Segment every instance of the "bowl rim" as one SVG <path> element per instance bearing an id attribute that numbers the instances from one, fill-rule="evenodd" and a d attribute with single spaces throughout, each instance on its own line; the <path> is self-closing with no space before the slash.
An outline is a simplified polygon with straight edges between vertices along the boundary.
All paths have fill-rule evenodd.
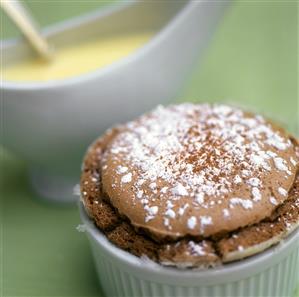
<path id="1" fill-rule="evenodd" d="M 79 203 L 79 210 L 81 219 L 84 225 L 84 231 L 86 231 L 93 241 L 97 243 L 110 257 L 110 260 L 118 262 L 125 266 L 130 270 L 147 272 L 149 276 L 155 275 L 157 279 L 167 276 L 173 279 L 179 278 L 181 280 L 196 281 L 200 280 L 201 284 L 211 284 L 228 281 L 242 279 L 265 270 L 269 267 L 275 265 L 288 255 L 294 249 L 299 247 L 299 228 L 296 228 L 295 230 L 279 243 L 257 254 L 242 260 L 226 264 L 212 268 L 202 269 L 182 269 L 174 267 L 166 267 L 152 261 L 143 259 L 133 255 L 119 248 L 110 242 L 102 232 L 97 228 L 92 220 L 87 214 L 84 206 L 82 200 Z"/>

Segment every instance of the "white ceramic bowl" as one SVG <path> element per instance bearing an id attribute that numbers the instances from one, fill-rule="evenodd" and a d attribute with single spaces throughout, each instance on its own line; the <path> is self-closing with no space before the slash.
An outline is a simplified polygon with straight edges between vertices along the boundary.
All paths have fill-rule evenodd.
<path id="1" fill-rule="evenodd" d="M 121 6 L 67 22 L 47 30 L 48 39 L 57 47 L 75 42 L 83 36 L 98 36 L 120 31 L 154 29 L 158 32 L 150 41 L 134 53 L 119 61 L 93 72 L 62 80 L 43 82 L 25 83 L 1 81 L 1 119 L 5 132 L 1 141 L 8 148 L 22 156 L 29 162 L 32 169 L 32 181 L 36 189 L 43 195 L 56 200 L 72 199 L 71 189 L 79 179 L 78 172 L 85 149 L 90 142 L 112 125 L 129 120 L 161 103 L 165 104 L 176 97 L 179 91 L 198 57 L 207 44 L 227 4 L 227 1 L 184 1 L 169 2 L 165 1 L 140 1 L 132 8 L 132 1 L 126 3 Z M 1 53 L 4 60 L 14 60 L 30 55 L 29 49 L 19 41 L 2 42 Z"/>
<path id="2" fill-rule="evenodd" d="M 289 296 L 293 297 L 294 291 L 299 282 L 299 228 L 286 239 L 279 244 L 257 255 L 244 260 L 213 269 L 203 270 L 183 270 L 163 267 L 151 261 L 136 257 L 120 249 L 108 241 L 106 237 L 99 231 L 88 217 L 81 202 L 80 205 L 80 215 L 91 246 L 99 279 L 106 296 L 134 296 L 161 297 L 170 296 L 174 297 L 209 296 L 219 297 L 246 296 L 272 296 Z"/>

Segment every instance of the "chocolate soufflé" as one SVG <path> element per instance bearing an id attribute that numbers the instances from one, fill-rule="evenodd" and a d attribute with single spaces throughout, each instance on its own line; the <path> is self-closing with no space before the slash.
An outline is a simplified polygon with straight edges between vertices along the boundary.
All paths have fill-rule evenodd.
<path id="1" fill-rule="evenodd" d="M 205 268 L 242 259 L 256 254 L 281 241 L 299 226 L 299 146 L 297 140 L 284 130 L 263 117 L 227 105 L 187 104 L 159 107 L 129 123 L 111 129 L 91 145 L 86 154 L 83 164 L 81 180 L 81 197 L 87 213 L 99 229 L 113 243 L 120 248 L 139 257 L 146 257 L 162 265 L 184 268 L 188 267 Z"/>

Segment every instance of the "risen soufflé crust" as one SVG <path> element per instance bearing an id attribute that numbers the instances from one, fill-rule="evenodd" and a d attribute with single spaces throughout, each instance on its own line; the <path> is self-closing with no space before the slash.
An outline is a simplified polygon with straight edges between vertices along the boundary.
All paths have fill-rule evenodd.
<path id="1" fill-rule="evenodd" d="M 133 121 L 108 131 L 91 145 L 84 159 L 81 180 L 81 196 L 87 212 L 98 228 L 106 235 L 109 240 L 120 248 L 140 257 L 145 256 L 161 264 L 182 267 L 207 267 L 244 258 L 260 252 L 284 238 L 298 226 L 299 216 L 299 168 L 298 155 L 299 147 L 296 139 L 274 124 L 261 116 L 223 105 L 194 104 L 182 104 L 166 107 L 159 107 Z"/>

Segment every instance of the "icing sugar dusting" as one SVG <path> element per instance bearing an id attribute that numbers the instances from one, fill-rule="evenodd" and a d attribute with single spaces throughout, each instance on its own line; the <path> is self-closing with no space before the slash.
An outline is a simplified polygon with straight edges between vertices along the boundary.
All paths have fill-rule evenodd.
<path id="1" fill-rule="evenodd" d="M 140 199 L 143 197 L 143 192 L 144 194 L 143 190 L 139 190 L 140 191 L 137 191 L 136 196 L 139 200 Z"/>
<path id="2" fill-rule="evenodd" d="M 289 167 L 294 160 L 285 160 L 280 157 L 280 151 L 284 151 L 292 145 L 290 141 L 276 130 L 260 116 L 250 115 L 236 108 L 220 105 L 208 105 L 182 104 L 165 108 L 160 106 L 153 111 L 126 125 L 125 130 L 116 137 L 108 151 L 116 161 L 120 161 L 124 164 L 131 164 L 138 173 L 133 182 L 132 173 L 121 166 L 117 171 L 118 174 L 126 174 L 121 177 L 121 183 L 129 183 L 134 189 L 136 198 L 141 202 L 146 198 L 144 205 L 153 204 L 157 200 L 166 198 L 174 204 L 174 208 L 159 204 L 159 212 L 163 217 L 165 226 L 170 227 L 173 219 L 179 216 L 186 216 L 188 229 L 194 229 L 198 222 L 203 233 L 205 225 L 214 224 L 211 216 L 188 217 L 188 211 L 183 206 L 187 201 L 191 207 L 212 209 L 223 203 L 232 192 L 246 187 L 247 195 L 241 198 L 230 198 L 229 206 L 240 205 L 247 210 L 253 208 L 254 204 L 263 199 L 266 187 L 262 183 L 264 179 L 275 167 L 280 170 L 286 170 L 290 174 Z M 231 209 L 229 214 L 224 212 L 225 217 L 232 216 L 236 210 Z M 152 215 L 147 209 L 146 213 L 151 219 Z"/>
<path id="3" fill-rule="evenodd" d="M 172 189 L 172 193 L 175 195 L 179 195 L 181 196 L 188 195 L 188 191 L 186 189 L 181 183 L 177 183 L 177 185 Z"/>
<path id="4" fill-rule="evenodd" d="M 187 204 L 183 205 L 185 206 L 179 208 L 178 214 L 181 216 L 182 216 L 189 205 Z"/>
<path id="5" fill-rule="evenodd" d="M 158 206 L 154 206 L 150 207 L 147 205 L 146 204 L 144 208 L 147 212 L 147 216 L 145 218 L 145 222 L 147 222 L 155 218 L 155 217 L 158 212 L 158 208 L 159 210 Z"/>
<path id="6" fill-rule="evenodd" d="M 189 229 L 192 229 L 190 230 L 194 229 L 197 223 L 196 217 L 194 216 L 193 216 L 189 218 L 187 224 Z"/>
<path id="7" fill-rule="evenodd" d="M 240 184 L 242 182 L 242 178 L 238 175 L 236 175 L 234 179 L 234 183 L 236 184 Z"/>
<path id="8" fill-rule="evenodd" d="M 294 167 L 295 165 L 296 167 L 297 163 L 294 158 L 293 159 L 291 156 L 290 161 Z"/>
<path id="9" fill-rule="evenodd" d="M 175 218 L 176 214 L 172 209 L 168 209 L 165 213 L 165 215 L 171 218 Z"/>
<path id="10" fill-rule="evenodd" d="M 231 198 L 230 201 L 231 206 L 239 204 L 240 205 L 245 209 L 249 209 L 253 208 L 253 202 L 251 200 L 238 198 Z"/>
<path id="11" fill-rule="evenodd" d="M 275 197 L 271 196 L 269 199 L 272 204 L 274 205 L 278 205 L 278 202 Z"/>
<path id="12" fill-rule="evenodd" d="M 226 219 L 227 218 L 230 216 L 230 213 L 228 209 L 223 209 L 223 215 Z"/>
<path id="13" fill-rule="evenodd" d="M 156 215 L 158 211 L 158 207 L 157 206 L 153 206 L 149 208 L 149 211 L 151 215 Z"/>
<path id="14" fill-rule="evenodd" d="M 117 168 L 117 172 L 120 174 L 122 174 L 128 171 L 128 167 L 122 166 L 118 166 Z"/>
<path id="15" fill-rule="evenodd" d="M 280 187 L 279 186 L 278 191 L 282 196 L 287 196 L 288 194 L 288 193 L 284 188 Z"/>
<path id="16" fill-rule="evenodd" d="M 252 189 L 253 200 L 256 201 L 256 202 L 261 200 L 262 196 L 261 197 L 261 193 L 259 189 L 260 188 L 254 187 Z"/>
<path id="17" fill-rule="evenodd" d="M 282 140 L 284 139 L 279 135 L 275 134 L 274 134 L 267 140 L 267 143 L 271 145 L 279 150 L 284 150 L 288 148 L 289 147 L 289 143 Z"/>
<path id="18" fill-rule="evenodd" d="M 261 182 L 260 179 L 256 178 L 251 178 L 248 180 L 248 184 L 249 184 L 254 187 L 256 187 L 260 186 Z"/>
<path id="19" fill-rule="evenodd" d="M 200 229 L 201 233 L 204 233 L 204 230 L 207 225 L 212 225 L 212 218 L 209 216 L 200 216 L 200 226 L 201 224 Z"/>
<path id="20" fill-rule="evenodd" d="M 77 231 L 80 232 L 85 232 L 87 230 L 87 226 L 83 224 L 79 224 L 76 228 Z"/>
<path id="21" fill-rule="evenodd" d="M 191 254 L 201 256 L 205 256 L 206 254 L 205 250 L 203 246 L 192 241 L 190 241 L 189 240 L 188 245 L 191 251 Z"/>
<path id="22" fill-rule="evenodd" d="M 195 195 L 195 201 L 199 204 L 205 203 L 204 202 L 204 194 L 203 193 L 199 193 Z"/>
<path id="23" fill-rule="evenodd" d="M 286 161 L 284 159 L 277 157 L 278 158 L 274 158 L 274 162 L 277 169 L 283 171 L 288 171 L 288 167 L 286 165 Z"/>
<path id="24" fill-rule="evenodd" d="M 124 183 L 128 183 L 132 181 L 132 173 L 129 173 L 125 175 L 121 178 L 121 182 Z"/>

